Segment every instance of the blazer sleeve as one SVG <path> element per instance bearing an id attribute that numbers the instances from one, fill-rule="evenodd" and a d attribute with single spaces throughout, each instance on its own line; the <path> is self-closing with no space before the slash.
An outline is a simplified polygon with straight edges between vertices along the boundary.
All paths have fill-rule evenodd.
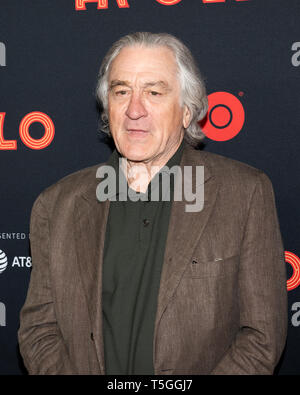
<path id="1" fill-rule="evenodd" d="M 26 300 L 20 314 L 20 327 L 18 333 L 20 351 L 29 374 L 73 374 L 74 370 L 69 359 L 68 352 L 65 346 L 56 320 L 51 284 L 49 265 L 49 222 L 46 209 L 42 206 L 41 194 L 34 203 L 31 214 L 30 229 L 30 240 L 32 260 L 32 269 L 29 287 Z"/>
<path id="2" fill-rule="evenodd" d="M 248 214 L 241 245 L 238 287 L 239 296 L 240 326 L 238 333 L 230 347 L 214 369 L 212 374 L 272 374 L 281 355 L 285 344 L 287 329 L 287 297 L 286 274 L 284 252 L 276 210 L 274 194 L 271 182 L 264 173 L 261 172 L 250 201 Z"/>

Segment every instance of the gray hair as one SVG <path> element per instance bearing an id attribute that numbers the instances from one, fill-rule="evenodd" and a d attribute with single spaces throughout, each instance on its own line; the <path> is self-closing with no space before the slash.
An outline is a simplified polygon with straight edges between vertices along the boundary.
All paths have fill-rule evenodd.
<path id="1" fill-rule="evenodd" d="M 208 107 L 205 84 L 191 52 L 180 40 L 170 34 L 164 33 L 136 32 L 122 37 L 114 43 L 105 56 L 102 62 L 99 73 L 96 91 L 96 96 L 102 108 L 102 112 L 101 119 L 103 124 L 102 130 L 110 135 L 108 119 L 108 79 L 110 68 L 112 62 L 123 48 L 138 45 L 146 47 L 168 47 L 173 53 L 177 63 L 178 73 L 181 89 L 181 106 L 186 105 L 191 114 L 191 118 L 189 126 L 185 130 L 185 138 L 191 145 L 196 146 L 204 139 L 204 135 L 200 128 L 199 121 L 205 117 Z"/>

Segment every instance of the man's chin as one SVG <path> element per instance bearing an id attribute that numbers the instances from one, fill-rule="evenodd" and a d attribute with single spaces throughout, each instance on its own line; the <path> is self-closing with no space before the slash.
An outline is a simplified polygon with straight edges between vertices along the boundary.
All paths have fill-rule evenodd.
<path id="1" fill-rule="evenodd" d="M 134 162 L 145 162 L 147 161 L 149 157 L 149 153 L 141 152 L 135 152 L 129 151 L 131 152 L 124 152 L 124 154 L 122 156 L 128 160 Z"/>
<path id="2" fill-rule="evenodd" d="M 149 144 L 145 144 L 131 143 L 126 142 L 125 144 L 119 144 L 119 149 L 118 149 L 121 155 L 128 160 L 136 162 L 143 162 L 143 161 L 148 159 L 151 155 L 151 153 L 149 149 Z"/>

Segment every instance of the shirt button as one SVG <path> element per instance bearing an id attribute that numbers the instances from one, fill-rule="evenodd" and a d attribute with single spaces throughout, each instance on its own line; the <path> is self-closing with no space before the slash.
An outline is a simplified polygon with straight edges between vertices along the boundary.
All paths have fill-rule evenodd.
<path id="1" fill-rule="evenodd" d="M 147 219 L 143 219 L 143 223 L 146 228 L 150 223 L 150 220 Z"/>

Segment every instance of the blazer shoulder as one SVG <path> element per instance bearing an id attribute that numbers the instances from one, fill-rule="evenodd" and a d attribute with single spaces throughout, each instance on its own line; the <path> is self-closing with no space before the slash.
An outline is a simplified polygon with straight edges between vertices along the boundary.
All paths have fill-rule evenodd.
<path id="1" fill-rule="evenodd" d="M 206 174 L 205 178 L 207 179 L 212 176 L 220 187 L 223 194 L 240 197 L 245 200 L 247 196 L 251 196 L 255 189 L 257 187 L 274 192 L 272 182 L 269 176 L 262 170 L 246 163 L 218 154 L 207 151 L 198 150 L 188 146 L 185 152 L 183 164 L 194 165 L 200 165 L 204 166 L 204 174 Z"/>
<path id="2" fill-rule="evenodd" d="M 46 207 L 54 207 L 58 202 L 63 201 L 69 201 L 74 199 L 74 197 L 83 194 L 90 188 L 97 185 L 96 173 L 98 168 L 106 162 L 84 168 L 72 173 L 65 176 L 43 190 L 37 197 L 34 203 L 35 206 L 38 203 Z"/>
<path id="3" fill-rule="evenodd" d="M 208 167 L 219 187 L 220 196 L 222 196 L 223 201 L 227 200 L 231 204 L 234 202 L 235 207 L 243 207 L 248 210 L 250 202 L 255 193 L 262 198 L 270 202 L 274 200 L 276 195 L 270 177 L 262 170 L 240 161 L 223 156 L 218 154 L 201 151 L 203 165 L 205 174 L 205 167 Z"/>
<path id="4" fill-rule="evenodd" d="M 246 182 L 257 182 L 261 178 L 265 178 L 269 179 L 268 175 L 262 170 L 253 166 L 235 159 L 230 158 L 222 155 L 210 152 L 204 151 L 200 151 L 200 155 L 204 163 L 204 166 L 207 165 L 214 176 L 221 180 L 225 181 L 229 181 L 229 180 L 238 182 L 242 184 Z"/>

